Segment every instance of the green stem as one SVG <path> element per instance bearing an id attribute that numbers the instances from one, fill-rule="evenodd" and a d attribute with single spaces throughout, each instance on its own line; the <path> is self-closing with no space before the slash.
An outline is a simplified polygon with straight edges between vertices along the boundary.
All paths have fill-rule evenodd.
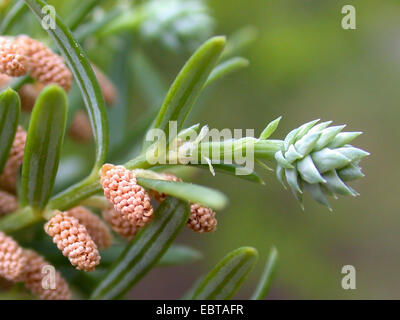
<path id="1" fill-rule="evenodd" d="M 260 140 L 254 145 L 255 157 L 256 159 L 273 160 L 274 156 L 277 151 L 281 150 L 283 144 L 283 140 Z"/>
<path id="2" fill-rule="evenodd" d="M 30 207 L 25 207 L 18 210 L 13 213 L 6 216 L 0 220 L 0 228 L 3 232 L 10 233 L 33 224 L 41 220 L 42 219 L 40 215 L 34 213 L 33 209 Z"/>
<path id="3" fill-rule="evenodd" d="M 81 202 L 81 205 L 86 206 L 97 208 L 101 210 L 102 210 L 108 207 L 110 204 L 106 198 L 103 196 L 96 195 L 89 197 Z"/>
<path id="4" fill-rule="evenodd" d="M 129 161 L 124 164 L 125 167 L 130 170 L 137 169 L 148 169 L 152 167 L 147 161 L 145 155 L 141 155 L 136 158 Z"/>
<path id="5" fill-rule="evenodd" d="M 232 157 L 234 161 L 234 150 L 241 150 L 243 158 L 246 154 L 247 148 L 246 144 L 247 138 L 235 140 L 229 140 L 221 142 L 203 142 L 199 144 L 198 148 L 194 150 L 193 155 L 200 161 L 202 160 L 202 156 L 205 156 L 212 160 L 223 160 L 228 157 Z M 253 144 L 254 155 L 254 159 L 273 160 L 274 158 L 274 154 L 281 149 L 283 141 L 281 140 L 255 140 Z"/>
<path id="6" fill-rule="evenodd" d="M 49 201 L 48 206 L 51 209 L 57 209 L 62 211 L 67 210 L 76 205 L 82 200 L 87 198 L 100 191 L 101 187 L 99 183 L 99 178 L 98 174 L 92 174 L 92 175 L 83 180 L 76 184 L 68 188 L 55 196 Z"/>

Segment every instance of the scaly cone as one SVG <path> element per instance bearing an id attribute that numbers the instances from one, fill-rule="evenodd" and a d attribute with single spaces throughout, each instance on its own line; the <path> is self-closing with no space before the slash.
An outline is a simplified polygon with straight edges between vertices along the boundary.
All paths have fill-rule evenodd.
<path id="1" fill-rule="evenodd" d="M 135 236 L 141 227 L 140 224 L 136 224 L 134 221 L 130 221 L 123 218 L 120 212 L 116 211 L 113 206 L 108 207 L 110 208 L 105 208 L 102 212 L 103 219 L 108 223 L 115 232 L 125 239 L 130 240 Z"/>
<path id="2" fill-rule="evenodd" d="M 121 217 L 129 221 L 134 225 L 140 227 L 144 226 L 153 219 L 153 209 L 150 202 L 150 198 L 144 188 L 137 184 L 136 176 L 133 173 L 122 166 L 115 166 L 111 164 L 103 164 L 101 171 L 101 176 L 100 180 L 105 196 L 110 203 L 113 204 L 115 210 L 121 214 Z"/>
<path id="3" fill-rule="evenodd" d="M 18 77 L 24 75 L 27 71 L 27 60 L 26 56 L 22 52 L 20 47 L 14 43 L 13 39 L 8 37 L 0 36 L 0 73 L 12 77 Z M 4 79 L 4 75 L 2 78 Z"/>
<path id="4" fill-rule="evenodd" d="M 53 238 L 53 241 L 64 256 L 68 257 L 72 265 L 76 267 L 77 270 L 93 271 L 100 262 L 100 256 L 96 245 L 90 236 L 85 226 L 80 223 L 78 219 L 65 212 L 57 212 L 55 216 L 54 216 L 46 223 L 44 228 L 47 234 Z"/>
<path id="5" fill-rule="evenodd" d="M 78 220 L 80 224 L 84 225 L 88 232 L 90 236 L 100 250 L 106 250 L 111 246 L 112 242 L 112 236 L 107 226 L 103 220 L 102 220 L 96 215 L 82 206 L 71 208 L 67 213 Z"/>
<path id="6" fill-rule="evenodd" d="M 286 137 L 283 143 L 282 149 L 275 153 L 275 158 L 277 162 L 276 174 L 279 181 L 284 185 L 285 179 L 291 190 L 300 203 L 302 203 L 302 195 L 304 190 L 308 191 L 313 199 L 332 210 L 325 196 L 349 195 L 354 196 L 359 194 L 345 183 L 363 177 L 359 163 L 362 158 L 370 154 L 366 151 L 356 148 L 349 144 L 354 139 L 362 133 L 360 132 L 342 132 L 344 125 L 329 127 L 331 121 L 317 124 L 318 120 L 314 120 L 299 127 L 291 131 Z"/>
<path id="7" fill-rule="evenodd" d="M 25 35 L 20 35 L 12 42 L 17 46 L 19 51 L 27 58 L 27 68 L 31 76 L 39 82 L 46 85 L 55 83 L 62 87 L 62 88 L 68 92 L 71 87 L 73 79 L 72 74 L 64 63 L 64 59 L 50 50 L 46 45 Z"/>
<path id="8" fill-rule="evenodd" d="M 186 224 L 189 228 L 198 233 L 203 233 L 212 232 L 216 230 L 217 223 L 217 219 L 215 217 L 216 213 L 212 209 L 196 204 L 192 203 L 190 206 L 190 215 L 189 219 Z"/>
<path id="9" fill-rule="evenodd" d="M 24 280 L 25 285 L 34 295 L 43 300 L 71 300 L 71 293 L 67 283 L 63 278 L 60 273 L 56 271 L 54 281 L 54 288 L 47 288 L 43 286 L 43 280 L 47 273 L 43 273 L 45 267 L 50 266 L 50 264 L 41 256 L 37 253 L 32 250 L 24 250 L 24 255 L 27 261 L 27 263 L 24 269 L 23 282 Z"/>
<path id="10" fill-rule="evenodd" d="M 0 232 L 0 277 L 4 278 L 11 281 L 18 281 L 24 269 L 27 262 L 26 258 L 23 254 L 23 250 L 11 237 L 7 236 L 2 232 Z"/>

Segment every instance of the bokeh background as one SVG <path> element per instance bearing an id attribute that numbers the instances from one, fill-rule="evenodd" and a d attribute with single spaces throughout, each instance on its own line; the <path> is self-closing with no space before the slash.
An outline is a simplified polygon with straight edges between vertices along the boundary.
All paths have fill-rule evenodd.
<path id="1" fill-rule="evenodd" d="M 362 195 L 356 198 L 341 198 L 332 202 L 333 213 L 306 197 L 304 212 L 291 194 L 280 186 L 273 173 L 262 173 L 267 185 L 261 186 L 220 174 L 213 178 L 208 171 L 197 171 L 192 174 L 193 181 L 220 189 L 230 197 L 230 203 L 227 209 L 218 213 L 218 230 L 211 235 L 198 235 L 184 229 L 177 243 L 189 244 L 203 253 L 203 259 L 193 264 L 177 267 L 154 269 L 135 287 L 130 296 L 136 299 L 173 299 L 181 297 L 199 276 L 205 274 L 228 252 L 240 246 L 253 246 L 260 252 L 260 261 L 235 298 L 247 299 L 256 286 L 271 246 L 275 245 L 279 251 L 279 265 L 268 299 L 400 299 L 400 226 L 399 149 L 400 53 L 400 3 L 396 0 L 308 1 L 288 0 L 209 0 L 208 5 L 215 20 L 214 34 L 231 35 L 244 26 L 253 26 L 257 36 L 240 54 L 250 60 L 250 66 L 224 79 L 206 90 L 197 104 L 189 124 L 200 122 L 214 128 L 254 128 L 257 135 L 272 120 L 282 115 L 282 120 L 273 138 L 282 138 L 292 129 L 307 121 L 315 119 L 333 120 L 335 124 L 347 123 L 349 131 L 364 131 L 354 144 L 372 153 L 361 163 L 366 177 L 352 185 Z M 153 63 L 163 76 L 165 84 L 170 84 L 190 53 L 164 49 L 156 45 L 141 42 L 134 36 L 127 34 L 124 39 Z M 92 160 L 91 146 L 66 141 L 58 182 L 58 189 L 82 176 Z M 88 40 L 85 44 L 91 59 L 107 71 L 117 82 L 125 67 L 118 64 L 118 56 L 107 54 L 107 47 L 124 47 L 124 41 L 106 37 L 98 41 Z M 146 94 L 140 85 L 133 85 L 127 122 L 131 126 L 138 115 L 146 108 Z M 354 4 L 357 15 L 357 30 L 343 30 L 341 26 L 341 10 L 344 4 Z M 349 264 L 356 268 L 357 290 L 343 290 L 341 286 L 341 268 Z M 67 12 L 80 2 L 71 0 L 63 2 L 50 1 Z M 119 136 L 118 118 L 113 118 L 111 128 L 112 140 Z M 142 76 L 137 68 L 132 77 Z M 31 25 L 38 25 L 33 19 Z"/>

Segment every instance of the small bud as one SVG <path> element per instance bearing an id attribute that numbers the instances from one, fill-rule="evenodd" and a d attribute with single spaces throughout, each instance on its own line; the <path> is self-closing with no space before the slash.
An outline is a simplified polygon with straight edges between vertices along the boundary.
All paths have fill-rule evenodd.
<path id="1" fill-rule="evenodd" d="M 43 300 L 71 300 L 71 293 L 67 283 L 63 278 L 59 272 L 56 272 L 54 276 L 54 288 L 44 288 L 43 284 L 43 280 L 45 276 L 50 276 L 43 273 L 43 268 L 50 265 L 44 258 L 35 252 L 31 250 L 24 250 L 24 255 L 27 261 L 26 267 L 24 269 L 23 280 L 26 286 L 34 295 Z"/>
<path id="2" fill-rule="evenodd" d="M 91 212 L 85 208 L 81 206 L 70 209 L 68 212 L 69 215 L 78 219 L 79 223 L 85 226 L 90 236 L 96 244 L 100 250 L 104 250 L 110 247 L 112 242 L 112 237 L 108 228 L 104 222 L 96 215 Z"/>
<path id="3" fill-rule="evenodd" d="M 190 216 L 187 225 L 189 228 L 198 233 L 211 232 L 215 231 L 217 225 L 217 221 L 215 217 L 215 213 L 212 209 L 204 207 L 198 204 L 191 204 L 190 209 Z"/>
<path id="4" fill-rule="evenodd" d="M 14 211 L 18 208 L 18 202 L 16 197 L 15 196 L 3 191 L 0 191 L 0 216 L 8 214 Z"/>
<path id="5" fill-rule="evenodd" d="M 72 265 L 76 266 L 76 270 L 93 271 L 100 261 L 100 256 L 96 245 L 90 236 L 84 225 L 80 224 L 78 220 L 65 212 L 59 212 L 45 224 L 45 230 L 47 234 L 53 237 L 53 241 L 62 252 L 64 256 L 68 257 Z"/>
<path id="6" fill-rule="evenodd" d="M 135 226 L 142 227 L 153 219 L 153 209 L 150 202 L 150 198 L 144 188 L 137 184 L 136 176 L 133 173 L 122 166 L 116 166 L 109 164 L 105 164 L 102 168 L 100 181 L 104 190 L 104 194 L 108 201 L 113 204 L 115 210 L 121 213 L 121 217 L 129 221 Z"/>
<path id="7" fill-rule="evenodd" d="M 15 194 L 16 190 L 18 171 L 23 162 L 24 150 L 26 141 L 26 137 L 27 133 L 21 126 L 18 126 L 17 130 L 9 156 L 2 173 L 0 177 L 0 188 L 8 191 Z"/>
<path id="8" fill-rule="evenodd" d="M 27 261 L 25 256 L 23 254 L 23 250 L 12 238 L 7 236 L 2 232 L 0 232 L 0 276 L 8 280 L 13 281 L 17 281 L 22 273 Z"/>

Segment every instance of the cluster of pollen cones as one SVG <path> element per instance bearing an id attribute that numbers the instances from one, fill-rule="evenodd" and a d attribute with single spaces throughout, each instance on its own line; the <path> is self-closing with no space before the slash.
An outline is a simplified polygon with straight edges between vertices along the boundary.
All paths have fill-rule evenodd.
<path id="1" fill-rule="evenodd" d="M 55 216 L 53 217 L 46 223 L 45 228 L 46 233 L 52 237 L 53 241 L 64 256 L 68 257 L 71 264 L 79 270 L 89 271 L 93 271 L 100 261 L 100 255 L 97 246 L 83 223 L 68 212 L 57 212 Z"/>
<path id="2" fill-rule="evenodd" d="M 50 50 L 47 46 L 40 42 L 25 35 L 21 35 L 14 38 L 1 36 L 0 39 L 0 73 L 10 77 L 16 77 L 24 75 L 28 73 L 37 81 L 45 85 L 53 83 L 59 85 L 67 91 L 71 88 L 72 82 L 72 74 L 65 65 L 62 58 Z"/>
<path id="3" fill-rule="evenodd" d="M 138 185 L 134 174 L 122 166 L 115 166 L 110 164 L 106 164 L 102 166 L 100 182 L 106 198 L 110 203 L 110 207 L 104 209 L 103 214 L 104 219 L 109 223 L 113 230 L 126 239 L 130 239 L 137 233 L 139 229 L 143 227 L 153 219 L 153 209 L 151 204 L 151 200 L 145 189 Z"/>
<path id="4" fill-rule="evenodd" d="M 71 299 L 71 293 L 67 283 L 62 277 L 60 273 L 55 270 L 44 258 L 37 253 L 29 249 L 24 249 L 17 244 L 12 238 L 0 232 L 0 277 L 1 277 L 13 283 L 23 282 L 26 288 L 30 290 L 32 294 L 41 299 L 46 300 L 66 300 Z M 54 272 L 54 274 L 45 273 L 47 269 L 50 272 Z M 48 284 L 44 285 L 47 279 Z"/>
<path id="5" fill-rule="evenodd" d="M 117 233 L 124 237 L 129 239 L 133 237 L 139 229 L 151 221 L 153 214 L 153 209 L 150 201 L 150 197 L 160 202 L 164 200 L 168 195 L 153 190 L 149 190 L 149 196 L 146 192 L 144 188 L 137 184 L 136 178 L 133 172 L 121 166 L 116 166 L 109 164 L 105 164 L 102 168 L 100 181 L 102 185 L 105 197 L 113 206 L 103 211 L 103 217 Z M 211 209 L 193 203 L 190 207 L 191 211 L 187 226 L 198 233 L 211 232 L 215 230 L 217 223 L 215 216 L 215 212 Z M 159 175 L 160 179 L 169 181 L 180 182 L 181 180 L 173 174 L 165 173 Z"/>
<path id="6" fill-rule="evenodd" d="M 18 92 L 20 96 L 22 110 L 29 113 L 33 108 L 38 95 L 45 85 L 52 84 L 57 84 L 65 90 L 69 91 L 72 85 L 73 79 L 72 73 L 66 66 L 63 58 L 55 53 L 48 47 L 42 43 L 25 35 L 21 35 L 14 37 L 0 36 L 0 88 L 3 88 L 9 84 L 13 78 L 29 74 L 35 81 L 35 83 L 26 84 L 21 87 Z M 74 116 L 69 129 L 69 136 L 76 141 L 84 143 L 91 141 L 92 137 L 91 125 L 86 113 L 82 110 L 78 110 Z M 106 105 L 110 105 L 114 104 L 117 98 L 117 92 L 113 84 L 99 68 L 92 64 L 92 67 L 102 91 Z"/>
<path id="7" fill-rule="evenodd" d="M 106 224 L 96 215 L 84 207 L 79 206 L 64 212 L 57 211 L 53 217 L 46 223 L 44 228 L 47 234 L 51 236 L 54 242 L 63 255 L 67 257 L 76 269 L 86 271 L 93 271 L 100 261 L 100 257 L 99 250 L 110 248 L 112 241 L 112 236 Z M 71 298 L 71 294 L 66 282 L 62 277 L 60 273 L 54 270 L 54 274 L 48 286 L 44 286 L 47 267 L 54 268 L 41 256 L 33 250 L 22 248 L 10 237 L 0 231 L 0 277 L 11 282 L 24 282 L 26 288 L 30 290 L 34 295 L 41 299 L 50 300 L 62 300 Z"/>

